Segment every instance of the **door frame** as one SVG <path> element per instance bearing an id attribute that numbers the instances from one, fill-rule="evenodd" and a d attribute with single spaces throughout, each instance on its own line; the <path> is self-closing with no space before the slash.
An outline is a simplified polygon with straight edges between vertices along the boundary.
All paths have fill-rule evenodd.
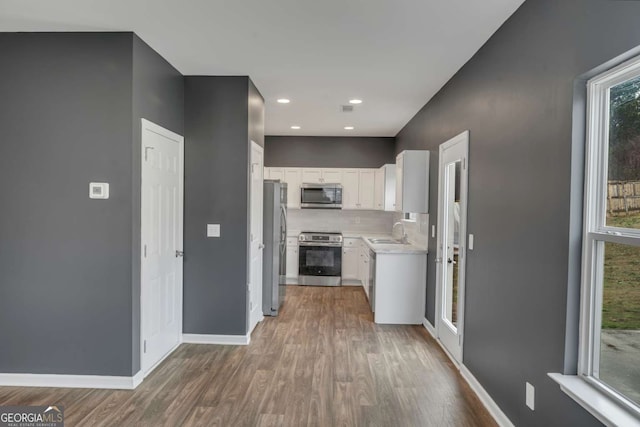
<path id="1" fill-rule="evenodd" d="M 436 286 L 435 334 L 442 346 L 449 354 L 454 363 L 462 366 L 464 350 L 464 330 L 466 287 L 467 243 L 468 199 L 469 139 L 470 132 L 467 130 L 445 142 L 439 146 L 438 194 L 437 221 Z M 441 339 L 440 332 L 443 307 L 442 296 L 442 290 L 444 274 L 443 234 L 444 220 L 442 213 L 444 198 L 444 181 L 442 177 L 445 168 L 443 154 L 448 149 L 458 144 L 462 144 L 465 152 L 465 163 L 461 169 L 461 183 L 460 194 L 461 202 L 464 201 L 464 206 L 460 206 L 459 255 L 458 279 L 461 284 L 458 290 L 458 321 L 456 327 L 459 338 L 459 349 L 449 349 Z"/>
<path id="2" fill-rule="evenodd" d="M 180 247 L 175 249 L 183 251 L 184 247 L 184 137 L 160 126 L 143 118 L 141 120 L 141 130 L 140 147 L 141 151 L 140 166 L 140 202 L 140 267 L 140 368 L 143 378 L 147 376 L 159 365 L 182 343 L 183 321 L 184 265 L 183 261 L 178 268 L 179 286 L 179 312 L 177 316 L 180 332 L 180 336 L 177 345 L 158 361 L 146 369 L 143 362 L 144 352 L 144 344 L 146 337 L 146 332 L 144 326 L 144 315 L 145 311 L 144 302 L 143 282 L 144 278 L 144 237 L 143 232 L 144 214 L 142 202 L 143 182 L 144 177 L 143 175 L 145 155 L 145 131 L 149 131 L 157 134 L 174 141 L 179 144 L 179 182 L 178 186 L 179 190 L 178 226 L 179 234 L 178 242 Z"/>
<path id="3" fill-rule="evenodd" d="M 258 312 L 257 320 L 254 325 L 252 321 L 251 300 L 253 293 L 251 289 L 253 284 L 251 274 L 252 252 L 251 229 L 253 220 L 252 216 L 252 202 L 253 194 L 252 190 L 253 176 L 253 164 L 252 153 L 254 148 L 261 153 L 262 157 L 263 178 L 262 183 L 264 182 L 264 147 L 250 139 L 249 152 L 249 234 L 249 240 L 248 244 L 249 248 L 247 271 L 248 275 L 247 286 L 248 293 L 247 310 L 247 334 L 250 335 L 257 325 L 265 319 L 262 310 L 263 288 L 262 290 L 263 283 L 261 283 L 260 290 L 260 297 L 256 304 Z M 263 254 L 264 246 L 264 239 L 263 235 L 264 231 L 263 224 L 261 227 L 259 249 Z M 264 209 L 264 193 L 261 211 L 262 213 Z M 262 269 L 260 269 L 260 276 L 262 273 Z M 265 221 L 263 216 L 262 221 Z"/>

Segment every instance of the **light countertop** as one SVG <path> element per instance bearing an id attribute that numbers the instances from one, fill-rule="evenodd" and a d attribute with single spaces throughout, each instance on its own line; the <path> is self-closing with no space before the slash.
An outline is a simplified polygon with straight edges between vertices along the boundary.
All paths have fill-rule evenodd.
<path id="1" fill-rule="evenodd" d="M 372 235 L 366 234 L 360 236 L 367 245 L 377 254 L 428 254 L 426 249 L 410 243 L 408 244 L 375 244 L 370 241 L 369 238 L 391 238 L 391 235 Z"/>

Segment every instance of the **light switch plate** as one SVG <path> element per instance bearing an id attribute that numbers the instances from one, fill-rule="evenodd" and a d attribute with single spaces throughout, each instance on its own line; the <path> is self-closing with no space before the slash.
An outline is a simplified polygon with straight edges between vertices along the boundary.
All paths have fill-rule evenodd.
<path id="1" fill-rule="evenodd" d="M 90 199 L 109 199 L 109 183 L 90 182 L 90 186 L 89 195 Z"/>
<path id="2" fill-rule="evenodd" d="M 473 250 L 474 246 L 474 236 L 473 234 L 469 234 L 468 239 L 468 248 L 469 250 Z"/>
<path id="3" fill-rule="evenodd" d="M 220 224 L 207 224 L 207 237 L 220 237 Z"/>
<path id="4" fill-rule="evenodd" d="M 432 225 L 432 238 L 435 238 L 436 236 L 436 226 L 434 225 Z"/>

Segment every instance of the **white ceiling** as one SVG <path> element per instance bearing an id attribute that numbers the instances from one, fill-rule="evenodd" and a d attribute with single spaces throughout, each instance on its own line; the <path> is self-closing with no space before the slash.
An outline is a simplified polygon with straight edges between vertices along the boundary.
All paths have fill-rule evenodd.
<path id="1" fill-rule="evenodd" d="M 0 31 L 133 31 L 185 75 L 249 75 L 266 99 L 266 134 L 271 135 L 309 135 L 394 136 L 485 42 L 520 5 L 522 0 L 153 0 L 0 0 Z M 351 113 L 341 113 L 340 106 L 355 97 L 365 101 Z M 291 98 L 289 105 L 276 104 L 276 98 Z M 346 125 L 356 126 L 354 131 L 343 130 Z M 290 130 L 291 125 L 301 125 L 301 130 Z"/>

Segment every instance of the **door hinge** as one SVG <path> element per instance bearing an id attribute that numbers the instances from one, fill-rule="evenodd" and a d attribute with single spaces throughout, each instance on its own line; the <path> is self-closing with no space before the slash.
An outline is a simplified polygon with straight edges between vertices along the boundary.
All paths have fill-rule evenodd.
<path id="1" fill-rule="evenodd" d="M 459 338 L 459 346 L 463 345 L 462 344 L 462 336 L 460 333 Z"/>
<path id="2" fill-rule="evenodd" d="M 143 344 L 144 349 L 143 352 L 146 353 L 147 351 L 147 341 L 145 340 L 144 339 Z"/>
<path id="3" fill-rule="evenodd" d="M 147 246 L 145 243 L 144 248 L 144 256 L 146 259 L 147 255 Z"/>
<path id="4" fill-rule="evenodd" d="M 466 158 L 463 158 L 462 161 L 462 166 L 463 170 L 466 170 Z"/>

